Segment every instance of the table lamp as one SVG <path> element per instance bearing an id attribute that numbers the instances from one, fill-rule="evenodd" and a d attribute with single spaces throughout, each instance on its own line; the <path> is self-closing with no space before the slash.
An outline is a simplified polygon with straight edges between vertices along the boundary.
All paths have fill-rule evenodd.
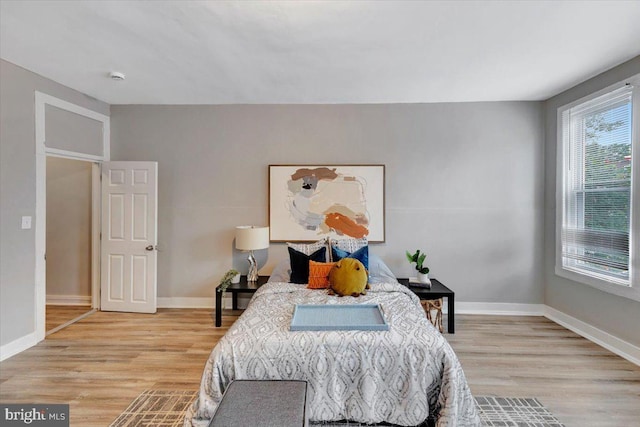
<path id="1" fill-rule="evenodd" d="M 235 245 L 238 250 L 250 252 L 248 259 L 249 265 L 250 265 L 247 277 L 247 282 L 256 282 L 258 279 L 258 270 L 256 261 L 253 252 L 255 250 L 265 249 L 269 247 L 269 227 L 247 226 L 238 226 L 236 229 L 236 241 Z"/>

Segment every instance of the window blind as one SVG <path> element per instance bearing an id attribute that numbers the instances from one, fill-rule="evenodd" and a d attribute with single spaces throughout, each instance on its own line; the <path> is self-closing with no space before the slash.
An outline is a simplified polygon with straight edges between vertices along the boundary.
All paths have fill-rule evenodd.
<path id="1" fill-rule="evenodd" d="M 630 262 L 632 147 L 632 87 L 626 86 L 566 110 L 562 114 L 562 135 L 564 148 L 563 181 L 563 207 L 561 244 L 562 248 L 562 264 L 564 268 L 619 284 L 630 286 Z"/>

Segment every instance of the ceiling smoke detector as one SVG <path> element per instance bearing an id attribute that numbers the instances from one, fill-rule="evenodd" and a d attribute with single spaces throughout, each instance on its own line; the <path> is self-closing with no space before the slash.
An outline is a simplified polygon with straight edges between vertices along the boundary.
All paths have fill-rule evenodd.
<path id="1" fill-rule="evenodd" d="M 124 73 L 112 71 L 112 72 L 109 73 L 109 77 L 113 80 L 116 81 L 121 81 L 125 80 L 125 75 Z"/>

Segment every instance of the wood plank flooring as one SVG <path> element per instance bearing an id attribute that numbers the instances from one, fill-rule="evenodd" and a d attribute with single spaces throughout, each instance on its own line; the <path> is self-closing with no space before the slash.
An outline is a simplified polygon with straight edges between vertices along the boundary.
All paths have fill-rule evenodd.
<path id="1" fill-rule="evenodd" d="M 543 317 L 469 316 L 456 316 L 456 335 L 446 335 L 462 364 L 473 394 L 513 397 L 536 397 L 562 422 L 567 426 L 622 427 L 640 426 L 640 367 Z"/>
<path id="2" fill-rule="evenodd" d="M 241 312 L 224 311 L 222 328 L 214 328 L 211 310 L 162 309 L 155 315 L 98 312 L 52 335 L 33 348 L 0 363 L 0 401 L 4 403 L 69 403 L 71 407 L 71 426 L 108 426 L 140 392 L 148 388 L 172 390 L 196 390 L 208 355 L 215 344 Z M 461 315 L 457 317 L 456 335 L 446 335 L 461 361 L 473 393 L 477 395 L 494 395 L 520 397 L 536 397 L 568 426 L 640 426 L 640 368 L 542 317 L 467 316 Z"/>
<path id="3" fill-rule="evenodd" d="M 46 331 L 48 332 L 59 326 L 60 326 L 90 311 L 92 307 L 88 305 L 84 306 L 52 305 L 48 304 L 46 307 Z"/>

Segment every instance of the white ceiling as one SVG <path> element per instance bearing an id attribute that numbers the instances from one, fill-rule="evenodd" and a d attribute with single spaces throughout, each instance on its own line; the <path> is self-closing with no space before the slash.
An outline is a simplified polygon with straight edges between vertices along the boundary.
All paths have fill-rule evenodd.
<path id="1" fill-rule="evenodd" d="M 272 1 L 266 2 L 156 1 L 0 1 L 0 54 L 1 58 L 111 104 L 362 103 L 394 103 L 516 100 L 543 100 L 640 54 L 640 1 L 513 1 L 426 2 L 378 1 Z M 109 71 L 125 72 L 127 80 L 117 83 L 108 78 Z"/>

